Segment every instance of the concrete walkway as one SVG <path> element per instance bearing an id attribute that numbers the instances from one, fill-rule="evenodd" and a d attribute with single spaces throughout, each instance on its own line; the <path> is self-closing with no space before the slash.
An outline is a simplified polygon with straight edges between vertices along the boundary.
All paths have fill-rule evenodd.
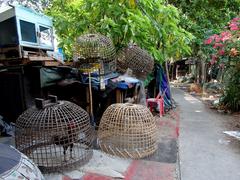
<path id="1" fill-rule="evenodd" d="M 240 142 L 223 134 L 223 131 L 230 130 L 237 130 L 235 129 L 229 129 L 228 123 L 233 120 L 231 116 L 218 113 L 210 109 L 197 99 L 192 96 L 187 94 L 181 90 L 173 88 L 173 96 L 180 108 L 180 128 L 179 147 L 180 165 L 181 179 L 184 180 L 240 180 Z"/>

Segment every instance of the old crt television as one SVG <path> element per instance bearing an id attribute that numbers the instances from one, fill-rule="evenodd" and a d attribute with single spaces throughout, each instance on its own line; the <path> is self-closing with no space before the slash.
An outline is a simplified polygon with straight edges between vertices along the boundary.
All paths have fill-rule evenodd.
<path id="1" fill-rule="evenodd" d="M 49 17 L 22 6 L 9 6 L 0 10 L 0 47 L 5 53 L 7 49 L 11 49 L 12 47 L 25 48 L 35 49 L 50 50 L 54 50 L 53 39 L 53 30 L 52 19 Z"/>

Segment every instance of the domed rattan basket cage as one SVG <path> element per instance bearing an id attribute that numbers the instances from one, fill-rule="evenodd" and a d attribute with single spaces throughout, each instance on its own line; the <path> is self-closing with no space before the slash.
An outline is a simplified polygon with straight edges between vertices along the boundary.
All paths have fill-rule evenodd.
<path id="1" fill-rule="evenodd" d="M 146 78 L 147 74 L 151 72 L 153 70 L 154 64 L 154 59 L 148 53 L 148 52 L 142 49 L 136 45 L 132 44 L 131 43 L 128 47 L 124 48 L 118 53 L 117 58 L 117 71 L 122 72 L 120 73 L 125 73 L 128 68 L 130 68 L 133 72 L 134 75 L 138 78 L 142 79 Z"/>
<path id="2" fill-rule="evenodd" d="M 47 173 L 52 172 L 61 171 L 79 166 L 87 163 L 92 156 L 93 152 L 92 150 L 93 130 L 90 124 L 90 121 L 88 113 L 80 107 L 68 101 L 57 101 L 57 96 L 49 96 L 50 100 L 36 99 L 36 105 L 30 108 L 20 115 L 16 122 L 16 135 L 15 133 L 16 148 L 22 152 L 35 162 L 43 172 Z"/>
<path id="3" fill-rule="evenodd" d="M 103 63 L 106 72 L 107 71 L 115 71 L 116 69 L 116 53 L 115 48 L 111 39 L 107 37 L 100 34 L 86 34 L 77 38 L 77 40 L 74 46 L 74 61 L 75 59 L 77 65 L 81 67 L 89 63 L 99 63 L 99 62 Z"/>
<path id="4" fill-rule="evenodd" d="M 152 154 L 156 151 L 157 147 L 156 136 L 157 130 L 153 115 L 151 113 L 147 107 L 142 105 L 132 104 L 127 103 L 125 104 L 117 103 L 119 104 L 114 104 L 108 107 L 104 113 L 101 120 L 98 132 L 98 142 L 101 149 L 103 151 L 110 154 L 125 158 L 131 158 L 135 159 L 142 158 L 148 156 Z"/>

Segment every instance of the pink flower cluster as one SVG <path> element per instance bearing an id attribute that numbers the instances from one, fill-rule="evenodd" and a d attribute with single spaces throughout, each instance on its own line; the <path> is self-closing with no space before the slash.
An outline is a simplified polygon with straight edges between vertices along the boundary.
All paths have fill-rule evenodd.
<path id="1" fill-rule="evenodd" d="M 208 45 L 212 43 L 213 42 L 217 43 L 221 42 L 225 42 L 225 41 L 230 39 L 232 36 L 231 32 L 229 31 L 225 31 L 223 32 L 219 35 L 215 34 L 211 36 L 207 39 L 204 42 L 204 44 Z M 229 28 L 231 31 L 235 31 L 240 30 L 240 18 L 238 17 L 236 17 L 231 20 L 229 24 Z"/>
<path id="2" fill-rule="evenodd" d="M 231 39 L 232 35 L 229 31 L 225 31 L 220 34 L 221 38 L 221 41 L 224 42 L 227 40 Z"/>
<path id="3" fill-rule="evenodd" d="M 225 52 L 224 47 L 226 43 L 225 42 L 231 39 L 236 31 L 240 30 L 240 17 L 235 17 L 237 18 L 232 19 L 229 24 L 227 30 L 222 32 L 218 35 L 219 34 L 214 34 L 204 41 L 204 44 L 213 46 L 211 47 L 215 49 L 216 49 L 216 53 L 211 55 L 211 59 L 210 63 L 213 64 L 215 64 L 219 58 L 221 56 L 225 55 Z"/>
<path id="4" fill-rule="evenodd" d="M 217 44 L 214 44 L 214 48 L 218 47 L 222 47 L 223 45 L 222 46 L 221 42 L 225 42 L 225 41 L 230 39 L 232 36 L 232 35 L 229 31 L 225 31 L 223 32 L 219 35 L 215 34 L 211 36 L 207 39 L 204 41 L 204 44 L 208 45 L 212 43 L 213 42 Z"/>
<path id="5" fill-rule="evenodd" d="M 230 22 L 229 27 L 231 31 L 235 31 L 240 30 L 240 18 L 233 18 Z"/>

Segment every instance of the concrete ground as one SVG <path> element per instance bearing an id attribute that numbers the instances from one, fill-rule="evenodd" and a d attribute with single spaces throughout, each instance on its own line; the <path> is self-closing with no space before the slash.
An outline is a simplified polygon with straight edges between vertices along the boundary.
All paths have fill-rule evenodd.
<path id="1" fill-rule="evenodd" d="M 233 121 L 238 121 L 232 116 L 222 114 L 210 109 L 196 98 L 178 89 L 173 89 L 173 96 L 180 109 L 180 127 L 179 148 L 180 166 L 181 180 L 240 180 L 240 142 L 224 134 L 223 131 L 232 130 L 236 130 L 236 127 L 228 126 Z"/>

